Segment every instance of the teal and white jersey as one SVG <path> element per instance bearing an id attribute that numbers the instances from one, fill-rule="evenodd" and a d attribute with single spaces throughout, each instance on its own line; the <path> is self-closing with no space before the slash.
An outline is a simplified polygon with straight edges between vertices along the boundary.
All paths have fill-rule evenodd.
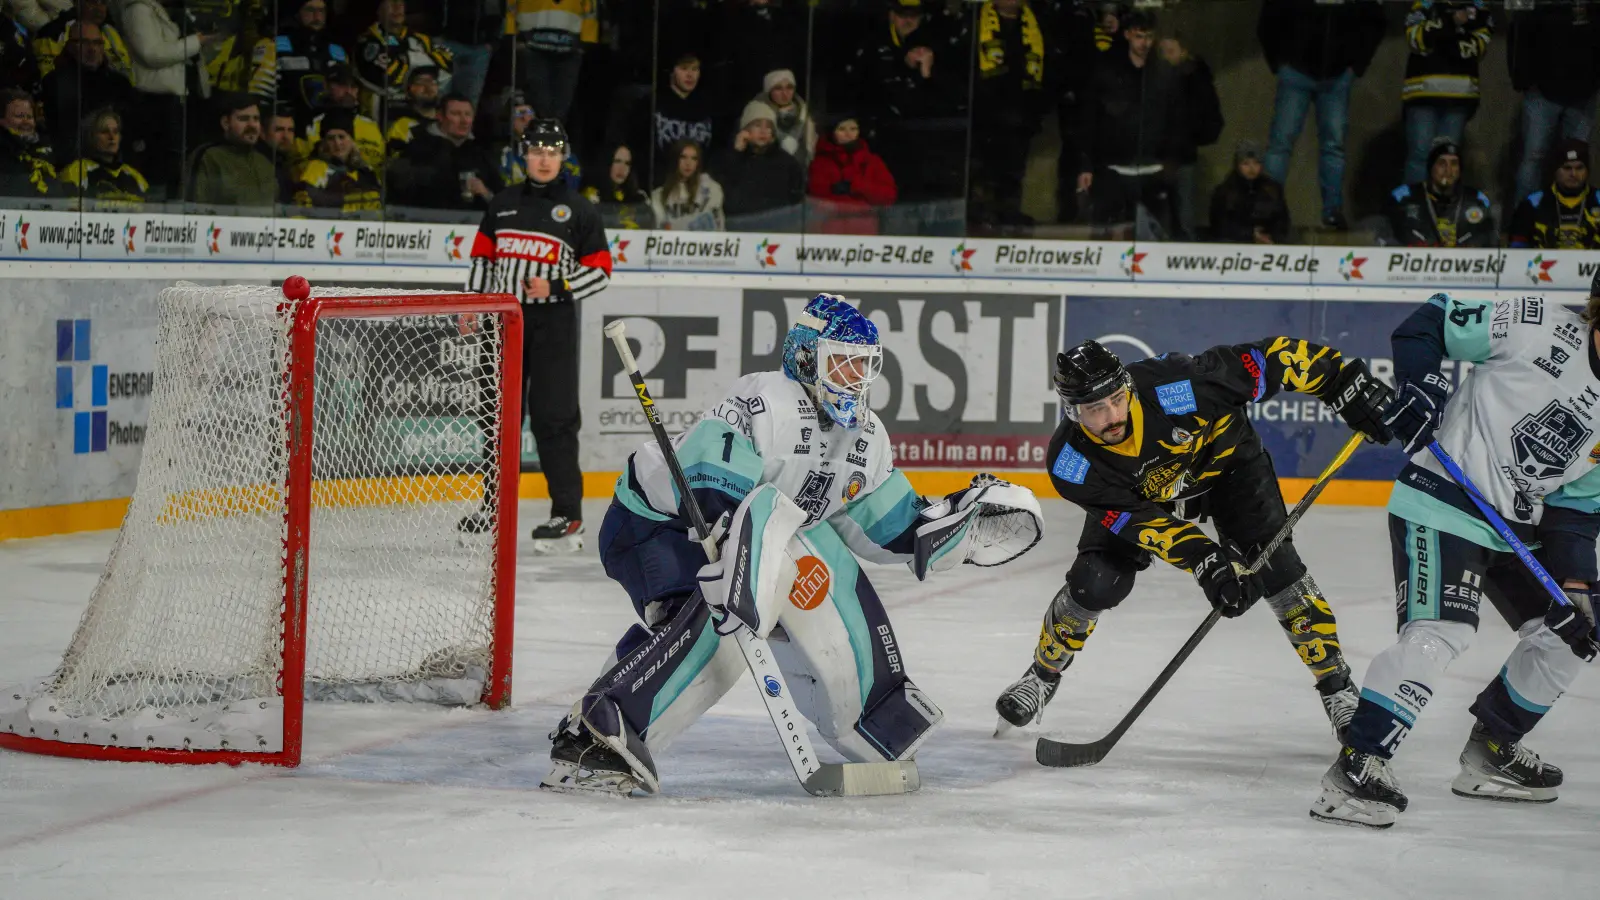
<path id="1" fill-rule="evenodd" d="M 759 484 L 772 484 L 809 515 L 802 530 L 829 522 L 853 552 L 864 559 L 885 563 L 910 561 L 918 512 L 925 504 L 894 464 L 889 439 L 877 417 L 869 412 L 861 429 L 851 432 L 825 419 L 819 423 L 818 411 L 806 389 L 779 371 L 741 376 L 725 399 L 673 443 L 691 488 L 709 521 L 732 509 Z M 678 517 L 680 498 L 660 450 L 652 439 L 633 453 L 616 486 L 616 499 L 637 515 L 661 521 Z"/>
<path id="2" fill-rule="evenodd" d="M 1591 365 L 1590 328 L 1578 315 L 1540 296 L 1494 301 L 1460 298 L 1440 293 L 1428 302 L 1443 311 L 1444 356 L 1477 363 L 1446 404 L 1436 438 L 1483 492 L 1495 509 L 1513 525 L 1538 526 L 1548 506 L 1563 506 L 1585 514 L 1600 511 L 1600 423 L 1600 381 Z M 1393 514 L 1501 551 L 1509 549 L 1485 522 L 1467 509 L 1441 499 L 1451 480 L 1427 448 L 1415 454 L 1395 485 L 1388 508 Z"/>

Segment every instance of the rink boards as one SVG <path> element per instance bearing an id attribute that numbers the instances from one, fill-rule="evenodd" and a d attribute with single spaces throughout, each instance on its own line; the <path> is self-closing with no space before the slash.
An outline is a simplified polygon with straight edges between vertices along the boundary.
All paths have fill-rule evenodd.
<path id="1" fill-rule="evenodd" d="M 1022 278 L 765 275 L 630 271 L 621 265 L 609 289 L 583 302 L 580 391 L 585 494 L 606 497 L 628 453 L 648 438 L 648 428 L 600 329 L 622 318 L 637 345 L 639 362 L 670 431 L 682 431 L 718 402 L 738 375 L 779 366 L 782 336 L 807 298 L 819 289 L 845 293 L 878 324 L 886 352 L 884 374 L 873 390 L 872 406 L 893 437 L 896 460 L 924 494 L 959 488 L 974 471 L 992 471 L 1047 492 L 1045 449 L 1061 411 L 1050 385 L 1050 367 L 1056 350 L 1084 339 L 1097 338 L 1127 360 L 1282 334 L 1304 337 L 1366 359 L 1380 379 L 1392 377 L 1388 335 L 1431 287 L 1207 283 Z M 10 262 L 0 265 L 0 300 L 12 311 L 0 371 L 10 428 L 0 434 L 0 447 L 12 467 L 0 481 L 0 539 L 116 526 L 133 489 L 154 378 L 156 295 L 174 280 L 226 283 L 267 282 L 300 272 L 319 285 L 344 283 L 460 289 L 461 267 L 284 264 L 256 265 L 188 262 L 116 266 L 61 262 Z M 1318 400 L 1283 393 L 1251 407 L 1250 414 L 1292 499 L 1337 450 L 1347 431 Z M 1325 502 L 1382 504 L 1403 458 L 1392 448 L 1363 448 L 1347 466 Z M 1484 284 L 1453 289 L 1492 299 L 1525 292 Z M 531 435 L 524 432 L 524 469 L 538 468 Z M 543 479 L 524 475 L 523 496 L 543 495 Z M 1547 290 L 1553 300 L 1579 304 L 1585 292 Z"/>

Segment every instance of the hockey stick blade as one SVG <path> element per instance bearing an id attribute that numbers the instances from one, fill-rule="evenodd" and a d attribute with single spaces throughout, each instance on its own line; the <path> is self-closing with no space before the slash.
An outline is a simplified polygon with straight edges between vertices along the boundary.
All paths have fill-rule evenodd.
<path id="1" fill-rule="evenodd" d="M 915 760 L 875 763 L 826 763 L 803 783 L 804 789 L 813 796 L 826 797 L 848 797 L 896 795 L 916 792 L 920 787 L 920 775 Z"/>
<path id="2" fill-rule="evenodd" d="M 1092 765 L 1102 761 L 1220 619 L 1220 611 L 1214 609 L 1157 677 L 1132 708 L 1109 734 L 1094 742 L 1078 744 L 1041 737 L 1036 744 L 1036 759 L 1039 764 L 1049 767 L 1078 767 Z M 1358 433 L 1352 436 L 1314 482 L 1289 514 L 1280 530 L 1258 555 L 1250 569 L 1252 573 L 1262 568 L 1272 553 L 1283 543 L 1299 520 L 1311 506 L 1333 476 L 1353 454 L 1365 437 Z"/>

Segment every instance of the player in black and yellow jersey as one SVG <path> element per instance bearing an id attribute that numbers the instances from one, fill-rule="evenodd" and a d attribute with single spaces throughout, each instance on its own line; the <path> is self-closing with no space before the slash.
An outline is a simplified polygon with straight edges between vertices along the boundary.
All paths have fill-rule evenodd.
<path id="1" fill-rule="evenodd" d="M 1274 337 L 1256 342 L 1215 347 L 1195 356 L 1171 352 L 1124 367 L 1116 355 L 1091 340 L 1058 355 L 1055 382 L 1067 413 L 1054 434 L 1048 456 L 1055 490 L 1087 512 L 1075 560 L 1046 614 L 1030 670 L 999 697 L 1000 731 L 1036 720 L 1059 686 L 1061 675 L 1093 631 L 1100 613 L 1122 602 L 1153 555 L 1193 575 L 1209 601 L 1227 617 L 1236 617 L 1264 595 L 1302 661 L 1311 671 L 1336 734 L 1349 722 L 1359 700 L 1340 650 L 1334 613 L 1288 539 L 1277 548 L 1258 575 L 1243 576 L 1243 568 L 1285 524 L 1286 511 L 1272 463 L 1248 418 L 1246 406 L 1287 390 L 1311 395 L 1329 404 L 1351 427 L 1382 444 L 1391 438 L 1379 415 L 1393 393 L 1358 359 L 1344 360 L 1338 350 L 1296 338 Z M 1220 546 L 1194 523 L 1212 519 L 1223 542 Z"/>

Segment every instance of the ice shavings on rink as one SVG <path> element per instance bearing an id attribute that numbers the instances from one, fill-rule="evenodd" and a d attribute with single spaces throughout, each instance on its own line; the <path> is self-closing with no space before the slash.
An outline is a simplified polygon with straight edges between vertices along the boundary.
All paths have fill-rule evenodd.
<path id="1" fill-rule="evenodd" d="M 1070 560 L 1082 515 L 1060 501 L 1045 501 L 1049 530 L 1035 551 L 1004 570 L 967 569 L 920 585 L 902 568 L 866 567 L 890 611 L 912 675 L 949 717 L 919 755 L 924 789 L 912 796 L 859 800 L 813 800 L 797 786 L 751 686 L 742 684 L 659 758 L 663 796 L 623 801 L 540 792 L 551 726 L 594 676 L 632 614 L 624 595 L 603 578 L 592 545 L 576 558 L 521 557 L 513 709 L 505 713 L 346 703 L 308 704 L 305 763 L 299 770 L 94 763 L 0 753 L 0 896 L 7 899 L 111 897 L 434 898 L 762 898 L 1063 896 L 1075 898 L 1556 898 L 1588 890 L 1600 873 L 1592 826 L 1600 816 L 1599 687 L 1587 671 L 1529 741 L 1568 774 L 1559 802 L 1537 808 L 1467 801 L 1448 794 L 1474 696 L 1503 660 L 1514 638 L 1495 616 L 1444 680 L 1427 718 L 1398 754 L 1396 770 L 1413 803 L 1392 832 L 1372 833 L 1313 824 L 1305 813 L 1335 749 L 1310 680 L 1266 608 L 1220 624 L 1104 764 L 1083 770 L 1046 770 L 1033 763 L 1030 733 L 992 740 L 994 696 L 1026 667 L 1042 613 Z M 1086 741 L 1109 729 L 1208 611 L 1190 578 L 1157 562 L 1101 625 L 1044 716 L 1045 732 Z M 114 535 L 106 533 L 0 544 L 0 683 L 18 684 L 51 670 L 77 623 Z M 1333 603 L 1356 675 L 1393 637 L 1392 579 L 1382 510 L 1315 507 L 1297 532 L 1296 545 Z M 522 506 L 527 522 L 544 512 L 542 503 Z M 590 501 L 586 512 L 597 525 L 604 502 Z"/>

